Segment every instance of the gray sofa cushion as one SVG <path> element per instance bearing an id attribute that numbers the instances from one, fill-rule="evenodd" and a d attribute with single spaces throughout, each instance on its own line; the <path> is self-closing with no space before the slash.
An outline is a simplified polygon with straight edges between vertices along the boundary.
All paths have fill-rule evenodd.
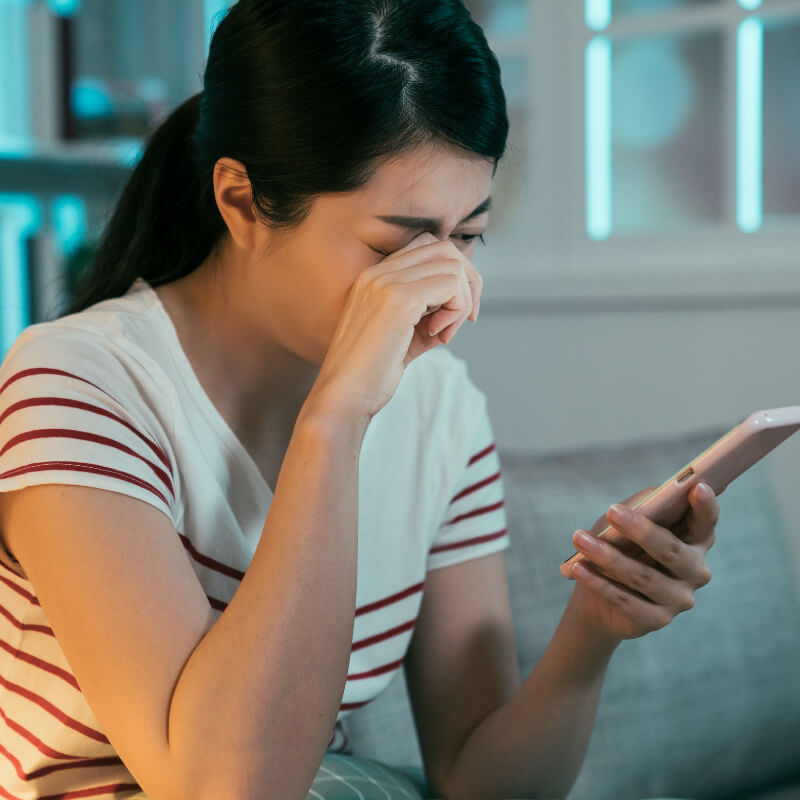
<path id="1" fill-rule="evenodd" d="M 721 513 L 717 542 L 708 555 L 713 581 L 698 592 L 694 609 L 677 617 L 667 628 L 621 645 L 611 661 L 587 757 L 569 800 L 605 800 L 662 796 L 700 798 L 745 796 L 800 777 L 800 606 L 792 556 L 762 461 L 730 485 L 720 499 Z M 573 551 L 569 538 L 577 527 L 589 528 L 606 507 L 648 486 L 659 484 L 725 432 L 716 430 L 677 441 L 657 442 L 564 455 L 501 454 L 511 543 L 507 556 L 518 657 L 523 678 L 530 673 L 550 640 L 574 585 L 561 577 L 557 566 Z M 398 675 L 377 699 L 345 718 L 344 726 L 355 753 L 396 765 L 422 765 L 403 675 Z"/>

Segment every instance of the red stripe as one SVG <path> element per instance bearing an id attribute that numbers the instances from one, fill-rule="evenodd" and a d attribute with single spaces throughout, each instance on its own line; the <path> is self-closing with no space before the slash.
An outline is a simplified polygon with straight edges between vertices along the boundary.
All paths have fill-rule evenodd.
<path id="1" fill-rule="evenodd" d="M 481 488 L 491 483 L 500 479 L 501 473 L 499 470 L 497 473 L 479 482 L 468 487 L 455 496 L 450 502 L 451 504 L 465 496 L 480 489 Z"/>
<path id="2" fill-rule="evenodd" d="M 183 545 L 195 561 L 222 574 L 240 581 L 244 578 L 245 572 L 225 564 L 199 552 L 187 536 L 179 532 L 179 536 Z M 421 582 L 395 594 L 355 609 L 355 616 L 362 615 L 397 602 L 422 590 L 425 582 Z M 209 597 L 212 607 L 219 608 L 223 610 L 227 607 L 227 603 Z"/>
<path id="3" fill-rule="evenodd" d="M 8 611 L 4 606 L 0 605 L 0 613 L 10 621 L 15 627 L 21 631 L 27 631 L 40 632 L 48 635 L 54 637 L 54 632 L 48 626 L 28 623 L 23 623 Z"/>
<path id="4" fill-rule="evenodd" d="M 28 776 L 25 772 L 20 761 L 12 754 L 0 743 L 0 755 L 4 755 L 14 768 L 17 774 L 21 780 L 26 781 L 28 780 Z"/>
<path id="5" fill-rule="evenodd" d="M 120 757 L 88 758 L 82 758 L 67 764 L 56 764 L 40 768 L 27 775 L 20 761 L 0 743 L 0 755 L 4 755 L 14 768 L 20 779 L 26 782 L 36 780 L 54 772 L 70 769 L 109 766 L 123 766 Z"/>
<path id="6" fill-rule="evenodd" d="M 81 381 L 90 385 L 102 392 L 116 402 L 115 398 L 103 389 L 90 381 L 74 374 L 61 370 L 50 368 L 31 368 L 21 371 L 15 374 L 10 378 L 6 382 L 0 389 L 1 395 L 9 385 L 23 378 L 41 374 L 49 374 L 72 378 Z"/>
<path id="7" fill-rule="evenodd" d="M 141 791 L 141 787 L 135 783 L 116 783 L 86 789 L 70 791 L 41 797 L 39 800 L 71 800 L 79 798 L 92 797 L 110 793 L 115 796 L 117 792 L 124 791 Z"/>
<path id="8" fill-rule="evenodd" d="M 402 657 L 401 659 L 365 672 L 348 675 L 346 680 L 356 680 L 370 678 L 396 670 L 403 662 Z"/>
<path id="9" fill-rule="evenodd" d="M 353 643 L 351 652 L 381 642 L 405 632 L 409 630 L 413 629 L 416 619 L 415 619 L 381 633 Z"/>
<path id="10" fill-rule="evenodd" d="M 26 599 L 32 604 L 36 606 L 40 606 L 40 603 L 34 595 L 0 574 L 0 582 L 5 584 L 14 591 Z"/>
<path id="11" fill-rule="evenodd" d="M 68 407 L 86 411 L 109 418 L 119 423 L 127 428 L 144 442 L 162 462 L 170 470 L 169 460 L 162 449 L 127 421 L 115 414 L 103 408 L 81 401 L 55 397 L 37 397 L 23 400 L 8 407 L 0 416 L 0 424 L 12 413 L 25 408 L 44 405 L 50 405 Z"/>
<path id="12" fill-rule="evenodd" d="M 237 580 L 241 581 L 244 576 L 244 572 L 224 564 L 208 556 L 201 554 L 184 534 L 178 533 L 185 548 L 197 562 L 205 566 Z"/>
<path id="13" fill-rule="evenodd" d="M 445 551 L 479 544 L 496 539 L 507 533 L 507 529 L 504 529 L 495 533 L 466 540 L 459 542 L 439 546 L 432 548 L 429 552 L 432 554 Z"/>
<path id="14" fill-rule="evenodd" d="M 3 719 L 6 725 L 13 731 L 36 747 L 41 753 L 51 758 L 56 759 L 74 760 L 82 758 L 79 756 L 69 755 L 53 749 L 43 742 L 31 732 L 24 728 L 17 722 L 8 718 L 0 707 L 0 715 Z"/>
<path id="15" fill-rule="evenodd" d="M 108 756 L 110 757 L 92 758 L 88 758 L 84 760 L 61 765 L 53 765 L 40 768 L 28 775 L 28 780 L 35 780 L 57 771 L 68 769 L 79 768 L 112 766 L 117 767 L 124 767 L 122 760 L 117 756 Z"/>
<path id="16" fill-rule="evenodd" d="M 80 688 L 74 676 L 69 672 L 53 664 L 28 653 L 18 650 L 0 638 L 0 648 L 8 652 L 11 656 L 60 678 L 72 686 L 80 692 Z"/>
<path id="17" fill-rule="evenodd" d="M 23 800 L 23 798 L 19 798 L 18 796 L 10 794 L 1 784 L 0 786 L 0 797 L 4 798 L 7 800 Z"/>
<path id="18" fill-rule="evenodd" d="M 358 616 L 378 609 L 387 606 L 416 593 L 422 591 L 425 582 L 421 582 L 399 592 L 385 598 L 357 608 L 354 616 Z"/>
<path id="19" fill-rule="evenodd" d="M 108 739 L 100 732 L 70 717 L 43 697 L 19 685 L 8 681 L 0 675 L 0 684 L 10 691 L 27 699 L 52 715 L 66 726 L 92 739 L 105 744 L 110 744 Z"/>
<path id="20" fill-rule="evenodd" d="M 445 525 L 452 525 L 464 520 L 497 510 L 504 506 L 504 500 L 499 501 L 499 502 L 489 506 L 482 507 L 460 515 L 445 523 Z"/>
<path id="21" fill-rule="evenodd" d="M 365 705 L 375 698 L 370 698 L 369 700 L 357 702 L 345 703 L 340 704 L 340 711 L 353 710 L 361 707 Z"/>
<path id="22" fill-rule="evenodd" d="M 0 567 L 2 567 L 17 578 L 24 580 L 26 579 L 16 572 L 7 564 L 4 561 L 0 560 Z M 10 560 L 14 561 L 18 564 L 20 562 L 16 562 L 16 559 L 14 559 L 12 554 L 8 553 L 11 557 Z"/>
<path id="23" fill-rule="evenodd" d="M 228 604 L 222 601 L 207 595 L 210 604 L 215 610 L 223 611 L 227 608 Z"/>
<path id="24" fill-rule="evenodd" d="M 483 450 L 471 457 L 468 463 L 468 467 L 472 465 L 476 462 L 490 453 L 496 448 L 494 443 L 487 447 Z"/>
<path id="25" fill-rule="evenodd" d="M 174 491 L 171 480 L 168 474 L 154 463 L 132 449 L 110 438 L 82 431 L 55 428 L 51 429 L 41 429 L 25 432 L 10 439 L 0 451 L 0 457 L 11 448 L 28 441 L 45 438 L 66 438 L 92 442 L 114 448 L 140 460 L 148 466 L 152 471 L 167 487 L 174 498 Z"/>
<path id="26" fill-rule="evenodd" d="M 79 462 L 51 461 L 49 462 L 41 462 L 14 469 L 0 475 L 0 480 L 31 472 L 54 470 L 87 472 L 105 475 L 132 483 L 148 490 L 157 496 L 168 508 L 170 504 L 166 497 L 155 487 L 140 478 L 115 469 Z"/>

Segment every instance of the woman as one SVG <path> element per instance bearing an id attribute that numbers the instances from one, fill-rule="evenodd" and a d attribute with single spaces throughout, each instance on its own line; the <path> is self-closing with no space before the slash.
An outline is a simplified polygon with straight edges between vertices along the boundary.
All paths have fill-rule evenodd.
<path id="1" fill-rule="evenodd" d="M 85 282 L 65 317 L 29 327 L 14 344 L 0 370 L 0 495 L 3 713 L 6 726 L 0 781 L 8 797 L 130 797 L 142 790 L 151 800 L 320 796 L 334 754 L 349 753 L 339 720 L 375 696 L 405 667 L 432 795 L 453 798 L 564 796 L 584 757 L 607 664 L 618 643 L 667 625 L 710 577 L 705 559 L 719 510 L 715 497 L 692 493 L 692 509 L 675 532 L 609 512 L 609 520 L 642 549 L 637 556 L 598 541 L 573 539 L 592 564 L 573 569 L 576 586 L 547 652 L 523 683 L 517 670 L 503 551 L 508 544 L 498 459 L 484 395 L 445 347 L 465 322 L 478 320 L 482 280 L 470 260 L 487 226 L 492 179 L 506 146 L 508 122 L 497 60 L 460 0 L 239 0 L 213 34 L 202 93 L 180 106 L 152 137 L 111 218 Z"/>

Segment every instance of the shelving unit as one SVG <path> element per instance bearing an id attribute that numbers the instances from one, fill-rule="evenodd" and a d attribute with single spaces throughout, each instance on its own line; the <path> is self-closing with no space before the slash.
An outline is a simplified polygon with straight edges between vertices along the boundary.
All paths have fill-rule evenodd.
<path id="1" fill-rule="evenodd" d="M 175 105 L 202 88 L 202 76 L 208 40 L 207 27 L 229 0 L 139 0 L 135 3 L 110 3 L 105 0 L 0 0 L 0 281 L 0 360 L 24 326 L 59 315 L 66 301 L 66 264 L 83 240 L 97 238 L 130 171 L 140 156 L 145 138 Z"/>
<path id="2" fill-rule="evenodd" d="M 143 143 L 140 138 L 96 143 L 68 143 L 32 148 L 24 152 L 10 153 L 0 153 L 0 186 L 4 193 L 34 195 L 41 198 L 56 196 L 68 193 L 94 197 L 104 201 L 118 192 L 133 165 L 139 158 Z"/>

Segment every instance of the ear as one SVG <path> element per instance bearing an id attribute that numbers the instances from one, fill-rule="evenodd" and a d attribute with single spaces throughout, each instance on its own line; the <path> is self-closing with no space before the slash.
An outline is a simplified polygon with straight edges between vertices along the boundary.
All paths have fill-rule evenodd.
<path id="1" fill-rule="evenodd" d="M 245 166 L 239 161 L 229 158 L 222 158 L 217 161 L 214 168 L 213 181 L 216 203 L 233 240 L 238 247 L 244 250 L 254 250 L 260 245 L 260 238 L 263 234 L 263 226 L 259 223 L 253 204 L 252 187 Z"/>

